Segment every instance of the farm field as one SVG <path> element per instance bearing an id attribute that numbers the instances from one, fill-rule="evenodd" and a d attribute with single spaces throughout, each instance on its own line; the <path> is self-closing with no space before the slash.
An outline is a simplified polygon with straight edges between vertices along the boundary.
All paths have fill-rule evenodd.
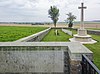
<path id="1" fill-rule="evenodd" d="M 61 31 L 61 29 L 58 29 L 58 31 L 59 35 L 55 35 L 55 30 L 53 29 L 41 40 L 44 42 L 68 42 L 70 40 L 68 39 L 72 37 L 71 36 Z"/>
<path id="2" fill-rule="evenodd" d="M 87 30 L 100 30 L 100 28 L 87 28 Z"/>
<path id="3" fill-rule="evenodd" d="M 0 26 L 0 42 L 3 42 L 14 41 L 19 39 L 33 34 L 43 30 L 47 28 L 44 27 L 34 27 L 36 28 L 32 27 L 25 27 L 11 26 Z"/>
<path id="4" fill-rule="evenodd" d="M 47 25 L 49 24 L 41 25 L 37 25 L 25 24 L 0 24 L 0 26 L 22 26 L 35 27 L 54 27 L 54 25 L 53 24 Z M 99 28 L 100 30 L 100 21 L 99 23 L 93 22 L 88 22 L 90 23 L 86 23 L 84 24 L 85 28 L 93 28 L 98 29 Z M 59 23 L 58 21 L 57 26 L 58 27 L 66 27 L 67 28 L 68 27 L 68 23 L 62 22 L 64 23 Z M 80 23 L 74 23 L 73 28 L 79 28 L 80 27 Z"/>

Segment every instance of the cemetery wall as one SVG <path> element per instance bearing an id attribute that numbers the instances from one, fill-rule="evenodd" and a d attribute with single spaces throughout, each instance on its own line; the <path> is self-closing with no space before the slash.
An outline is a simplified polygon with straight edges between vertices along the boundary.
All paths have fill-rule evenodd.
<path id="1" fill-rule="evenodd" d="M 70 35 L 70 36 L 74 35 L 71 33 L 73 32 L 66 29 L 62 29 L 62 31 Z"/>
<path id="2" fill-rule="evenodd" d="M 88 30 L 87 29 L 87 33 L 90 34 L 100 35 L 100 31 Z"/>
<path id="3" fill-rule="evenodd" d="M 67 60 L 65 59 L 68 59 L 67 47 L 60 47 L 62 46 L 56 47 L 49 46 L 45 47 L 37 47 L 39 46 L 35 47 L 37 46 L 33 47 L 32 46 L 30 47 L 31 46 L 26 47 L 28 46 L 24 47 L 20 46 L 21 47 L 15 46 L 17 47 L 11 46 L 1 46 L 0 49 L 0 74 L 3 73 L 1 74 L 5 73 L 3 74 L 7 73 L 12 74 L 10 73 L 26 74 L 31 74 L 31 73 L 35 74 L 33 73 L 38 74 L 61 74 L 68 73 L 69 69 L 68 71 L 69 67 L 68 69 L 68 62 L 63 62 Z M 32 51 L 33 50 L 35 51 Z M 64 51 L 65 50 L 67 51 Z"/>
<path id="4" fill-rule="evenodd" d="M 33 41 L 37 42 L 41 41 L 44 36 L 49 32 L 51 28 L 49 28 L 47 29 L 42 31 L 32 35 L 18 40 L 14 42 L 35 42 Z"/>
<path id="5" fill-rule="evenodd" d="M 88 35 L 89 34 L 100 35 L 100 31 L 92 30 L 87 30 Z M 74 28 L 74 30 L 78 31 L 77 30 L 77 29 Z"/>
<path id="6" fill-rule="evenodd" d="M 0 42 L 0 72 L 3 74 L 9 73 L 9 74 L 13 73 L 24 74 L 55 74 L 80 74 L 81 70 L 81 66 L 82 54 L 84 54 L 88 56 L 91 60 L 93 59 L 92 56 L 92 52 L 87 48 L 81 44 L 77 42 L 4 42 Z"/>

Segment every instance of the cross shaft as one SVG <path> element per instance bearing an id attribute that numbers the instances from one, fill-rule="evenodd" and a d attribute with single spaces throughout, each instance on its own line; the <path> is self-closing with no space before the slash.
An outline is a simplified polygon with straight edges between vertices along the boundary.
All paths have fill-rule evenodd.
<path id="1" fill-rule="evenodd" d="M 81 3 L 81 7 L 78 7 L 78 9 L 81 9 L 81 27 L 80 28 L 84 29 L 84 9 L 88 8 L 86 7 L 84 7 L 84 3 Z"/>

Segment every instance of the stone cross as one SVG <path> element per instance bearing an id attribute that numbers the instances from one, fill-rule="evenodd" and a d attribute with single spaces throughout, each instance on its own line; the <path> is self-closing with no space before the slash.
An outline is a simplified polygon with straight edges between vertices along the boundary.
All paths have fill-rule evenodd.
<path id="1" fill-rule="evenodd" d="M 81 3 L 81 7 L 78 7 L 78 9 L 81 9 L 81 24 L 80 28 L 83 29 L 84 29 L 84 9 L 88 8 L 86 7 L 84 7 L 84 3 Z"/>

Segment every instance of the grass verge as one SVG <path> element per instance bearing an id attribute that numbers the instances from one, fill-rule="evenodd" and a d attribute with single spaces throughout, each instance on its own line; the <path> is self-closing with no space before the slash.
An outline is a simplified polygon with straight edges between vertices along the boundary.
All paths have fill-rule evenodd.
<path id="1" fill-rule="evenodd" d="M 97 43 L 93 44 L 85 44 L 86 47 L 90 49 L 93 53 L 94 62 L 100 70 L 100 36 L 98 35 L 92 35 L 92 38 L 96 40 L 97 41 L 99 41 Z"/>
<path id="2" fill-rule="evenodd" d="M 70 40 L 68 39 L 72 37 L 71 36 L 61 31 L 61 29 L 58 29 L 58 31 L 59 35 L 55 35 L 55 30 L 53 29 L 41 40 L 44 42 L 66 42 Z"/>

